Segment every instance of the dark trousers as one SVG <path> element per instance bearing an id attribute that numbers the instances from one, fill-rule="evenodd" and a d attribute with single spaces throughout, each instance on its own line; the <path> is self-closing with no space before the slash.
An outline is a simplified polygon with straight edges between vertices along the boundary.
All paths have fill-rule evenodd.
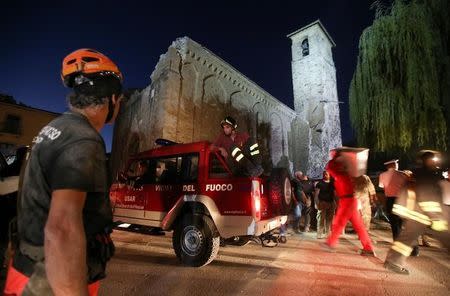
<path id="1" fill-rule="evenodd" d="M 312 206 L 307 206 L 304 204 L 301 206 L 303 207 L 302 212 L 303 212 L 302 215 L 303 215 L 305 220 L 304 221 L 304 226 L 309 229 L 311 225 L 311 218 Z"/>
<path id="2" fill-rule="evenodd" d="M 336 208 L 335 204 L 334 202 L 320 201 L 319 204 L 319 209 L 317 213 L 317 235 L 320 236 L 323 234 L 326 236 L 328 236 L 331 230 L 331 227 Z"/>
<path id="3" fill-rule="evenodd" d="M 386 208 L 388 217 L 392 232 L 394 242 L 396 240 L 400 233 L 402 228 L 403 220 L 398 216 L 392 213 L 393 205 L 395 203 L 396 197 L 387 197 L 386 200 Z"/>
<path id="4" fill-rule="evenodd" d="M 449 231 L 436 231 L 432 230 L 429 226 L 419 223 L 413 220 L 406 220 L 406 218 L 403 222 L 404 228 L 400 233 L 396 240 L 393 244 L 387 255 L 386 260 L 399 266 L 403 267 L 407 258 L 413 250 L 413 246 L 417 244 L 417 240 L 419 236 L 425 233 L 430 233 L 432 236 L 440 241 L 449 252 L 450 250 L 450 235 Z"/>

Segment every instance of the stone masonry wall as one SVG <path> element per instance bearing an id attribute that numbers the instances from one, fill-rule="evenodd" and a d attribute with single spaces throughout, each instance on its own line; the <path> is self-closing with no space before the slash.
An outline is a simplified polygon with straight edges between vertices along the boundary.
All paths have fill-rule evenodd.
<path id="1" fill-rule="evenodd" d="M 282 166 L 292 169 L 292 156 L 294 152 L 289 144 L 295 142 L 292 125 L 296 115 L 294 111 L 276 99 L 224 61 L 191 39 L 184 37 L 173 42 L 166 54 L 162 55 L 151 77 L 151 84 L 141 92 L 135 93 L 123 107 L 115 126 L 112 155 L 112 166 L 113 174 L 124 169 L 125 161 L 131 154 L 153 148 L 155 139 L 162 138 L 185 143 L 206 140 L 213 141 L 221 131 L 219 123 L 227 114 L 236 118 L 238 122 L 238 130 L 247 131 L 261 144 L 265 169 Z"/>
<path id="2" fill-rule="evenodd" d="M 339 107 L 336 83 L 336 71 L 333 60 L 331 48 L 334 44 L 319 21 L 318 21 L 290 35 L 292 42 L 292 68 L 295 112 L 296 111 L 299 117 L 296 122 L 299 142 L 302 144 L 294 161 L 294 166 L 305 171 L 309 176 L 320 177 L 329 158 L 329 150 L 342 145 L 339 114 Z M 307 37 L 309 45 L 309 54 L 303 57 L 301 44 Z"/>
<path id="3" fill-rule="evenodd" d="M 230 115 L 238 120 L 238 130 L 246 131 L 259 141 L 266 171 L 273 167 L 286 167 L 292 170 L 301 170 L 315 178 L 321 177 L 331 149 L 342 145 L 339 115 L 339 107 L 336 83 L 336 73 L 331 50 L 334 44 L 321 23 L 317 21 L 289 35 L 292 40 L 292 69 L 295 111 L 286 106 L 210 51 L 194 41 L 186 37 L 175 40 L 166 53 L 162 55 L 151 76 L 151 84 L 141 91 L 133 94 L 128 102 L 124 104 L 115 126 L 112 153 L 112 166 L 113 176 L 124 167 L 129 156 L 138 152 L 153 148 L 155 139 L 162 138 L 185 143 L 206 140 L 213 141 L 221 131 L 219 123 L 225 116 Z M 303 57 L 301 43 L 307 37 L 309 44 L 309 55 Z"/>

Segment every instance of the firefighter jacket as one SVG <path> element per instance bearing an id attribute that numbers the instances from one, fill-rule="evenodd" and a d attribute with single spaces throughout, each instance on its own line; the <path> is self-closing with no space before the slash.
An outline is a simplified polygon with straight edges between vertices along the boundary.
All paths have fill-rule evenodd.
<path id="1" fill-rule="evenodd" d="M 247 133 L 236 132 L 234 140 L 229 136 L 227 136 L 222 133 L 218 137 L 213 144 L 218 147 L 222 147 L 227 150 L 231 157 L 238 163 L 245 157 L 252 160 L 252 164 L 261 164 L 261 156 L 259 148 L 259 144 L 255 142 L 253 138 Z"/>
<path id="2" fill-rule="evenodd" d="M 213 144 L 219 147 L 223 147 L 224 148 L 230 153 L 232 152 L 232 148 L 237 147 L 241 149 L 243 148 L 245 144 L 249 141 L 250 137 L 247 133 L 236 132 L 235 136 L 234 141 L 232 140 L 230 136 L 227 136 L 222 133 L 217 137 Z"/>
<path id="3" fill-rule="evenodd" d="M 410 180 L 401 191 L 393 207 L 393 213 L 403 218 L 416 221 L 417 222 L 425 225 L 436 231 L 448 231 L 448 223 L 445 211 L 442 202 L 442 192 L 438 183 L 440 179 L 438 175 L 424 169 L 421 169 L 416 172 L 414 180 Z"/>

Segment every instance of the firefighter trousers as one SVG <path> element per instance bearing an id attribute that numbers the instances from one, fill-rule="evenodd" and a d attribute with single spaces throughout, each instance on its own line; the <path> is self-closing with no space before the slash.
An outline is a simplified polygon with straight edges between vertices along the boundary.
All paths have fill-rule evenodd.
<path id="1" fill-rule="evenodd" d="M 340 198 L 336 214 L 333 220 L 332 227 L 331 235 L 327 238 L 327 244 L 331 247 L 336 246 L 339 238 L 342 233 L 344 228 L 349 220 L 352 224 L 354 229 L 357 233 L 362 244 L 364 250 L 372 251 L 373 249 L 372 243 L 363 223 L 361 216 L 357 208 L 357 198 Z"/>
<path id="2" fill-rule="evenodd" d="M 392 246 L 387 255 L 386 260 L 387 261 L 401 267 L 403 267 L 408 256 L 409 257 L 412 251 L 414 246 L 417 245 L 417 241 L 418 237 L 426 232 L 427 234 L 429 233 L 434 238 L 440 241 L 446 249 L 450 252 L 450 233 L 447 231 L 434 231 L 428 226 L 424 224 L 414 221 L 415 220 L 404 219 L 403 222 L 404 227 L 397 238 L 394 242 Z"/>

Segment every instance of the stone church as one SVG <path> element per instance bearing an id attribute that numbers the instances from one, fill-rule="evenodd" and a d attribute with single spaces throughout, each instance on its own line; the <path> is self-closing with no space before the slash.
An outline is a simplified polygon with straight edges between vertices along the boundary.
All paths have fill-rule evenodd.
<path id="1" fill-rule="evenodd" d="M 271 167 L 286 167 L 291 170 L 302 170 L 312 177 L 320 177 L 327 161 L 330 149 L 341 146 L 341 135 L 336 80 L 336 71 L 332 56 L 332 48 L 336 45 L 319 20 L 310 24 L 288 35 L 292 42 L 292 69 L 294 100 L 294 110 L 284 104 L 212 52 L 188 37 L 179 38 L 174 41 L 166 53 L 161 56 L 151 76 L 151 84 L 141 91 L 135 91 L 123 106 L 115 124 L 112 148 L 112 170 L 114 175 L 123 168 L 129 156 L 155 147 L 154 141 L 159 137 L 182 143 L 187 143 L 204 140 L 213 141 L 221 130 L 220 121 L 229 114 L 238 120 L 238 130 L 249 132 L 263 148 L 264 168 L 269 171 Z"/>

